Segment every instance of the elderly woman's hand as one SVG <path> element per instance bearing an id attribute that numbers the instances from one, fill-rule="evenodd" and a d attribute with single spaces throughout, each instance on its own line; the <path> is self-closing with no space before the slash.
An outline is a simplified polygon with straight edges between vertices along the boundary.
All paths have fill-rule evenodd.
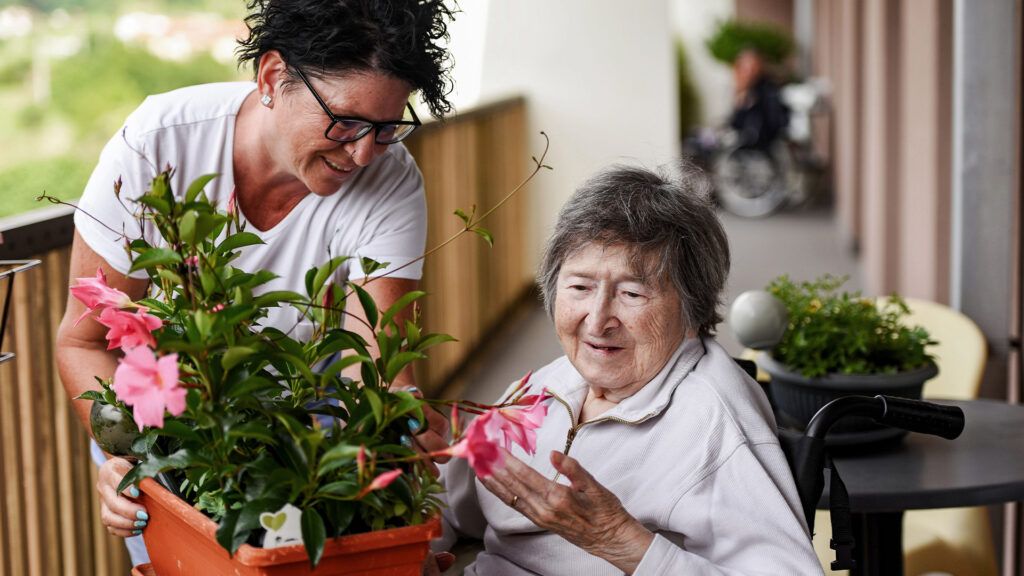
<path id="1" fill-rule="evenodd" d="M 570 481 L 570 487 L 549 480 L 510 454 L 505 453 L 505 466 L 492 476 L 481 481 L 487 489 L 531 520 L 538 526 L 557 534 L 591 554 L 603 558 L 628 574 L 634 571 L 655 536 L 624 509 L 617 497 L 594 479 L 576 460 L 556 451 L 552 451 L 551 461 L 556 470 Z"/>
<path id="2" fill-rule="evenodd" d="M 139 534 L 146 524 L 148 519 L 148 515 L 143 507 L 132 499 L 139 496 L 137 487 L 128 487 L 124 492 L 119 494 L 116 489 L 126 473 L 131 470 L 132 464 L 122 458 L 112 457 L 100 466 L 96 485 L 100 498 L 100 517 L 108 532 L 116 536 L 127 537 Z"/>

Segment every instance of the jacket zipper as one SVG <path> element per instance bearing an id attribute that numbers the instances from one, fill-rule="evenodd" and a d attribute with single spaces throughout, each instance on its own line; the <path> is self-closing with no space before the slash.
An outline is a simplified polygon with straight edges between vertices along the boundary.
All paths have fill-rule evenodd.
<path id="1" fill-rule="evenodd" d="M 570 428 L 567 434 L 566 442 L 563 454 L 568 455 L 577 434 L 583 426 L 608 421 L 613 421 L 629 425 L 636 425 L 642 423 L 656 415 L 656 413 L 651 413 L 646 415 L 640 419 L 635 421 L 630 421 L 615 417 L 604 417 L 575 424 L 576 417 L 568 403 L 555 394 L 551 396 L 564 406 L 569 413 L 570 417 L 570 421 L 574 423 Z"/>

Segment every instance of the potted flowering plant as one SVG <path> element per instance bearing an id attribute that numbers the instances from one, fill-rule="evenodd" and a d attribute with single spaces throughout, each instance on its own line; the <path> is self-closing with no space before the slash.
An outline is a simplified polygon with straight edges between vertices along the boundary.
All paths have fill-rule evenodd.
<path id="1" fill-rule="evenodd" d="M 847 279 L 825 275 L 813 281 L 795 282 L 783 274 L 765 288 L 784 305 L 788 320 L 780 341 L 771 349 L 770 355 L 761 355 L 759 365 L 771 375 L 770 395 L 782 418 L 799 427 L 804 427 L 821 406 L 840 396 L 854 394 L 870 395 L 883 394 L 919 399 L 923 384 L 937 373 L 937 368 L 926 348 L 936 343 L 922 326 L 906 326 L 902 319 L 910 312 L 904 300 L 895 294 L 878 301 L 840 289 Z M 898 438 L 906 432 L 881 426 L 868 419 L 848 418 L 833 428 L 829 438 L 833 444 L 856 444 Z"/>
<path id="2" fill-rule="evenodd" d="M 424 332 L 417 314 L 399 326 L 399 313 L 425 296 L 421 291 L 410 292 L 382 311 L 360 283 L 333 281 L 346 256 L 335 257 L 305 274 L 305 293 L 260 290 L 274 275 L 265 271 L 245 272 L 230 265 L 241 249 L 261 240 L 246 230 L 233 206 L 220 213 L 202 191 L 213 175 L 198 179 L 181 198 L 172 192 L 169 168 L 155 177 L 150 190 L 138 200 L 137 216 L 151 223 L 167 243 L 165 248 L 140 239 L 125 240 L 133 260 L 131 271 L 145 270 L 154 288 L 151 296 L 137 301 L 106 285 L 102 270 L 93 278 L 79 278 L 70 291 L 89 308 L 86 314 L 107 327 L 108 348 L 124 351 L 113 377 L 80 397 L 93 401 L 92 417 L 95 439 L 106 452 L 139 460 L 118 490 L 139 483 L 152 518 L 144 534 L 157 573 L 306 573 L 319 566 L 317 573 L 418 573 L 430 539 L 439 535 L 440 487 L 427 462 L 433 454 L 419 454 L 400 440 L 409 432 L 409 418 L 425 423 L 423 411 L 430 401 L 391 386 L 401 371 L 451 336 Z M 456 442 L 442 453 L 467 458 L 482 477 L 501 464 L 500 444 L 534 448 L 533 430 L 547 412 L 538 395 L 523 396 L 527 378 L 501 404 L 493 406 L 457 401 L 452 403 L 452 427 Z M 313 326 L 312 338 L 300 342 L 287 331 L 260 325 L 271 307 L 294 306 Z M 358 298 L 377 343 L 377 355 L 361 336 L 344 328 L 345 302 L 352 296 Z M 268 550 L 272 540 L 292 525 L 301 533 L 301 545 Z M 478 217 L 457 210 L 466 227 L 490 242 L 490 234 L 478 225 L 494 208 Z M 461 431 L 459 410 L 479 415 Z M 359 366 L 359 381 L 341 376 L 343 369 Z M 363 258 L 363 270 L 377 271 L 384 265 Z M 528 181 L 544 166 L 542 155 Z"/>

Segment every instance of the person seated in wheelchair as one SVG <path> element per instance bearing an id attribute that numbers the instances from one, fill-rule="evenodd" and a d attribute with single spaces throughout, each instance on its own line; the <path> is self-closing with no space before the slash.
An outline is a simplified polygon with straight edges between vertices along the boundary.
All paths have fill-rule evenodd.
<path id="1" fill-rule="evenodd" d="M 601 172 L 581 186 L 562 209 L 538 271 L 538 283 L 565 355 L 532 373 L 528 394 L 546 394 L 547 415 L 536 431 L 535 454 L 513 444 L 502 465 L 486 478 L 478 477 L 465 459 L 456 459 L 442 468 L 449 506 L 444 511 L 445 534 L 436 549 L 444 548 L 460 536 L 483 540 L 483 549 L 464 573 L 472 575 L 543 574 L 821 574 L 787 460 L 780 447 L 774 417 L 763 391 L 713 338 L 730 259 L 726 236 L 709 199 L 710 185 L 702 174 L 686 167 L 678 176 L 620 165 Z"/>
<path id="2" fill-rule="evenodd" d="M 771 147 L 781 138 L 785 137 L 785 132 L 790 120 L 790 112 L 782 98 L 780 89 L 765 69 L 764 58 L 754 49 L 748 48 L 740 52 L 733 64 L 735 85 L 734 108 L 729 121 L 729 126 L 735 131 L 739 147 L 743 149 L 769 152 Z"/>

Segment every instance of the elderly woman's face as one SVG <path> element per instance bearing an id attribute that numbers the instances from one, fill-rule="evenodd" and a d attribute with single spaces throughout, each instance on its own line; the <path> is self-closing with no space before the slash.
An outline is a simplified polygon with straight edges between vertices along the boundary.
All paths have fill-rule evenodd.
<path id="1" fill-rule="evenodd" d="M 574 366 L 592 387 L 621 390 L 633 393 L 647 383 L 662 369 L 669 357 L 684 339 L 681 304 L 674 290 L 656 283 L 658 279 L 644 280 L 635 276 L 629 262 L 630 252 L 621 245 L 608 246 L 591 243 L 567 258 L 559 272 L 554 310 L 555 327 L 563 349 Z"/>

